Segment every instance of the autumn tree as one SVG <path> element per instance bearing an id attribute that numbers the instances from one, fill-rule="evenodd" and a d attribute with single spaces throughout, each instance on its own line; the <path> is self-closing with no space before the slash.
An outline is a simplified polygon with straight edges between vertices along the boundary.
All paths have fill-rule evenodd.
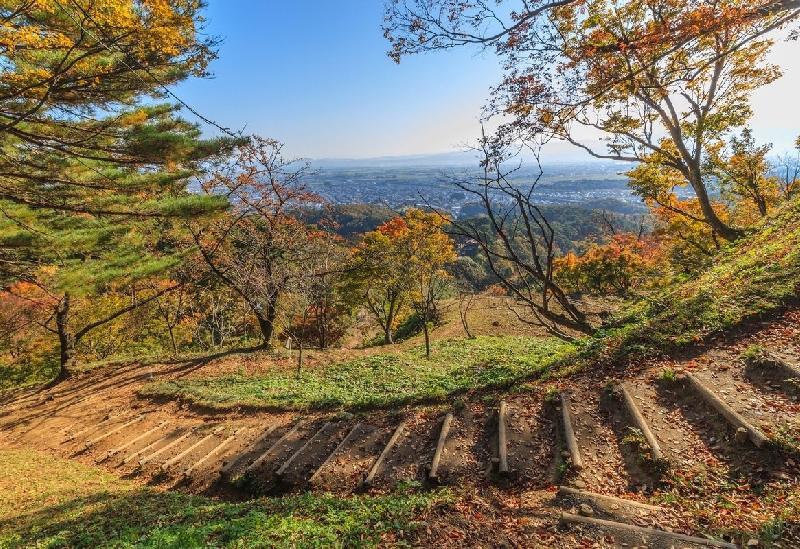
<path id="1" fill-rule="evenodd" d="M 734 208 L 739 211 L 738 216 L 742 224 L 753 223 L 757 218 L 766 216 L 769 209 L 773 207 L 782 196 L 781 190 L 777 177 L 770 174 L 770 164 L 766 156 L 772 148 L 771 144 L 757 145 L 750 128 L 744 128 L 739 136 L 732 136 L 728 147 L 711 148 L 707 161 L 707 171 L 718 180 L 716 182 L 724 196 L 730 198 Z M 755 210 L 755 215 L 750 215 L 751 210 Z"/>
<path id="2" fill-rule="evenodd" d="M 294 305 L 289 308 L 290 319 L 286 322 L 285 330 L 300 346 L 310 344 L 324 349 L 336 344 L 345 334 L 353 319 L 353 310 L 361 303 L 357 295 L 353 290 L 349 275 L 349 249 L 342 238 L 333 236 L 329 233 L 323 233 L 309 244 L 316 250 L 309 256 L 311 263 L 306 266 L 306 276 L 298 277 L 291 288 L 291 299 Z"/>
<path id="3" fill-rule="evenodd" d="M 172 116 L 173 108 L 140 101 L 145 97 L 162 99 L 171 95 L 167 87 L 192 76 L 205 76 L 208 63 L 215 57 L 214 41 L 201 35 L 203 3 L 192 0 L 41 0 L 3 3 L 0 7 L 0 54 L 3 60 L 0 76 L 0 138 L 3 142 L 2 197 L 20 204 L 84 211 L 121 211 L 126 205 L 109 203 L 108 198 L 112 191 L 127 193 L 136 181 L 117 181 L 114 186 L 104 170 L 141 163 L 163 165 L 171 159 L 177 160 L 185 141 L 180 138 L 180 129 L 190 127 Z M 67 160 L 81 160 L 87 170 L 78 176 L 60 169 Z M 93 183 L 98 192 L 96 197 L 84 192 Z M 83 179 L 96 168 L 92 182 Z"/>
<path id="4" fill-rule="evenodd" d="M 456 258 L 452 239 L 443 232 L 442 228 L 449 220 L 435 213 L 427 213 L 417 209 L 410 209 L 401 217 L 397 217 L 381 225 L 374 231 L 366 233 L 354 251 L 355 266 L 353 274 L 368 309 L 374 316 L 384 332 L 384 341 L 387 345 L 393 342 L 393 332 L 406 311 L 413 307 L 422 319 L 427 353 L 430 348 L 428 324 L 435 319 L 437 303 L 442 296 L 443 285 L 448 276 L 444 268 Z"/>
<path id="5" fill-rule="evenodd" d="M 258 322 L 264 346 L 269 346 L 274 335 L 281 302 L 297 281 L 305 277 L 313 277 L 318 241 L 333 238 L 331 234 L 305 222 L 303 217 L 324 204 L 322 198 L 304 188 L 302 178 L 308 167 L 283 158 L 281 151 L 282 145 L 274 140 L 254 137 L 251 144 L 240 147 L 234 161 L 219 168 L 205 181 L 203 188 L 207 193 L 226 197 L 231 203 L 229 211 L 208 223 L 194 223 L 191 229 L 202 256 L 214 274 L 245 301 Z"/>
<path id="6" fill-rule="evenodd" d="M 168 264 L 158 260 L 135 262 L 129 258 L 119 260 L 116 266 L 122 270 L 116 273 L 105 265 L 98 269 L 94 277 L 88 277 L 86 269 L 72 269 L 70 264 L 42 266 L 29 276 L 25 286 L 17 283 L 8 288 L 12 294 L 36 304 L 36 309 L 42 313 L 37 319 L 40 326 L 57 337 L 59 350 L 59 368 L 56 380 L 61 381 L 70 376 L 77 360 L 77 346 L 88 334 L 172 290 L 176 286 L 169 286 L 153 291 L 138 287 L 142 281 L 168 268 Z M 109 310 L 92 307 L 92 297 L 108 289 L 110 285 L 130 287 L 135 297 Z M 82 278 L 80 282 L 70 279 L 71 275 L 78 273 Z M 103 262 L 104 257 L 95 257 L 92 261 Z M 25 288 L 25 293 L 16 293 L 21 287 Z M 76 308 L 83 313 L 76 314 Z"/>
<path id="7" fill-rule="evenodd" d="M 402 265 L 398 265 L 399 253 L 395 251 L 398 234 L 405 230 L 405 224 L 399 216 L 379 226 L 376 230 L 365 233 L 354 251 L 354 268 L 352 272 L 355 290 L 361 293 L 366 307 L 378 323 L 383 331 L 385 344 L 393 344 L 393 332 L 409 307 L 409 282 Z"/>
<path id="8" fill-rule="evenodd" d="M 648 281 L 653 275 L 655 265 L 662 262 L 662 249 L 653 238 L 628 232 L 608 236 L 600 242 L 591 242 L 583 253 L 579 255 L 571 253 L 556 259 L 554 264 L 556 280 L 564 286 L 574 292 L 585 292 L 597 294 L 624 294 Z"/>
<path id="9" fill-rule="evenodd" d="M 653 206 L 652 213 L 658 225 L 652 235 L 660 240 L 670 264 L 679 272 L 689 274 L 697 272 L 708 264 L 724 243 L 715 232 L 703 221 L 699 202 L 692 198 L 679 199 L 674 193 L 666 204 Z M 727 219 L 731 212 L 727 205 L 721 202 L 716 202 L 712 205 L 721 219 Z M 673 202 L 676 206 L 672 207 Z"/>
<path id="10" fill-rule="evenodd" d="M 407 229 L 401 234 L 399 243 L 402 256 L 406 258 L 406 269 L 412 281 L 412 303 L 422 321 L 426 353 L 426 357 L 430 357 L 430 324 L 437 318 L 438 304 L 444 295 L 450 275 L 445 268 L 457 259 L 452 238 L 444 232 L 444 228 L 450 223 L 451 219 L 433 212 L 426 213 L 418 209 L 409 209 L 403 217 Z"/>
<path id="11" fill-rule="evenodd" d="M 501 130 L 531 140 L 563 139 L 600 158 L 628 161 L 670 172 L 670 177 L 650 181 L 642 176 L 656 172 L 648 169 L 634 174 L 635 190 L 645 198 L 657 202 L 671 193 L 663 184 L 689 186 L 695 194 L 701 219 L 723 240 L 735 240 L 744 230 L 719 218 L 709 192 L 709 173 L 704 168 L 710 146 L 726 140 L 732 131 L 744 126 L 750 117 L 749 97 L 752 91 L 780 77 L 780 70 L 764 61 L 772 43 L 766 35 L 800 16 L 800 3 L 796 0 L 702 0 L 698 1 L 672 0 L 536 0 L 528 2 L 485 2 L 406 0 L 386 4 L 385 34 L 393 46 L 390 54 L 397 62 L 403 55 L 473 44 L 494 49 L 500 55 L 507 71 L 503 82 L 496 88 L 488 112 L 513 117 Z M 584 129 L 606 136 L 605 151 L 586 143 Z M 680 203 L 668 205 L 680 215 Z"/>

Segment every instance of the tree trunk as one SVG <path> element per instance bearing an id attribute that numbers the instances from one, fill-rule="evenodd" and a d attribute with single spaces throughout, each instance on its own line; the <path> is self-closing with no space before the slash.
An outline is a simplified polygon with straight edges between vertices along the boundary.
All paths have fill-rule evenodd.
<path id="1" fill-rule="evenodd" d="M 274 324 L 277 313 L 277 298 L 269 300 L 266 306 L 266 315 L 257 313 L 256 315 L 260 330 L 262 334 L 264 348 L 269 348 L 274 331 Z"/>
<path id="2" fill-rule="evenodd" d="M 717 215 L 712 206 L 705 186 L 701 178 L 701 173 L 699 169 L 696 169 L 691 172 L 690 182 L 694 190 L 702 211 L 704 219 L 709 225 L 719 236 L 727 241 L 732 242 L 746 235 L 745 231 L 731 227 L 723 222 Z"/>
<path id="3" fill-rule="evenodd" d="M 320 349 L 327 349 L 328 345 L 328 329 L 329 325 L 328 312 L 328 304 L 324 302 L 322 313 L 317 317 L 318 331 L 319 336 L 318 340 Z"/>
<path id="4" fill-rule="evenodd" d="M 176 341 L 174 333 L 174 326 L 168 322 L 167 324 L 174 355 L 177 356 L 178 352 Z"/>
<path id="5" fill-rule="evenodd" d="M 299 350 L 298 356 L 297 371 L 297 375 L 299 376 L 301 372 L 303 357 L 303 347 L 302 340 L 298 340 L 298 352 Z"/>
<path id="6" fill-rule="evenodd" d="M 69 325 L 70 297 L 69 293 L 65 293 L 63 298 L 59 301 L 56 307 L 55 318 L 60 347 L 60 369 L 57 377 L 57 381 L 63 381 L 69 377 L 75 360 L 75 345 L 76 341 L 75 337 L 69 330 Z"/>
<path id="7" fill-rule="evenodd" d="M 384 344 L 393 344 L 392 330 L 392 326 L 394 322 L 396 311 L 395 307 L 396 305 L 396 299 L 391 299 L 389 305 L 389 311 L 386 316 L 386 320 L 383 326 L 384 332 Z"/>
<path id="8" fill-rule="evenodd" d="M 459 313 L 461 322 L 468 339 L 473 339 L 473 335 L 471 333 L 468 322 L 468 313 L 472 303 L 473 296 L 460 292 L 458 296 Z"/>
<path id="9" fill-rule="evenodd" d="M 756 203 L 761 217 L 765 217 L 767 214 L 767 206 L 766 199 L 762 196 L 758 195 L 756 199 Z"/>
<path id="10" fill-rule="evenodd" d="M 430 343 L 428 321 L 428 311 L 426 307 L 423 312 L 423 328 L 425 344 L 426 352 L 426 358 L 430 358 L 431 351 L 430 347 Z"/>

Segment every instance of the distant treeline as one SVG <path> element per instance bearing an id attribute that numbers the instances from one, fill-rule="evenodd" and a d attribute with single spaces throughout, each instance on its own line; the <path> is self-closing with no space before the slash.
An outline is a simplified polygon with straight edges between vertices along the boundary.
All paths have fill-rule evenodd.
<path id="1" fill-rule="evenodd" d="M 553 228 L 556 234 L 556 244 L 561 255 L 579 250 L 586 240 L 627 232 L 648 234 L 652 229 L 652 217 L 633 205 L 614 199 L 603 200 L 574 204 L 549 204 L 541 206 L 541 210 Z M 401 213 L 384 205 L 360 204 L 335 204 L 324 210 L 317 210 L 305 216 L 307 222 L 319 224 L 325 219 L 334 223 L 334 232 L 349 240 L 355 240 L 362 234 L 373 230 Z M 480 222 L 480 217 L 485 216 L 485 212 L 479 204 L 471 204 L 461 209 L 459 220 Z M 457 239 L 457 244 L 465 244 Z"/>

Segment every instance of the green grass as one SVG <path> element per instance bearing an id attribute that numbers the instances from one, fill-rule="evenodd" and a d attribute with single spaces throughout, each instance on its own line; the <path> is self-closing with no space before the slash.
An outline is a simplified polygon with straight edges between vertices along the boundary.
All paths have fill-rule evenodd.
<path id="1" fill-rule="evenodd" d="M 415 347 L 401 354 L 375 355 L 312 370 L 305 370 L 298 376 L 291 370 L 277 370 L 261 376 L 233 375 L 209 379 L 189 378 L 153 383 L 140 390 L 143 395 L 178 397 L 201 405 L 219 408 L 242 406 L 275 407 L 298 409 L 347 407 L 352 408 L 378 407 L 430 400 L 439 400 L 453 394 L 476 388 L 504 387 L 526 378 L 539 377 L 574 350 L 572 346 L 554 338 L 496 337 L 480 337 L 472 340 L 456 339 L 436 342 L 431 359 L 425 359 L 423 347 Z"/>
<path id="2" fill-rule="evenodd" d="M 582 363 L 628 360 L 658 352 L 667 352 L 691 345 L 727 331 L 743 322 L 779 311 L 800 296 L 800 200 L 785 207 L 762 222 L 751 236 L 729 246 L 718 254 L 712 266 L 696 278 L 678 282 L 663 290 L 629 305 L 625 315 L 615 320 L 613 328 L 599 331 L 592 340 L 585 341 L 581 353 Z"/>
<path id="3" fill-rule="evenodd" d="M 411 533 L 418 526 L 419 518 L 430 508 L 452 502 L 453 496 L 448 492 L 409 493 L 378 497 L 363 496 L 346 498 L 311 494 L 242 503 L 227 503 L 196 496 L 140 488 L 80 464 L 29 451 L 0 451 L 4 470 L 0 480 L 0 548 L 34 547 L 41 548 L 67 547 L 74 548 L 114 547 L 161 548 L 230 547 L 267 548 L 380 547 L 391 537 L 398 547 L 406 546 L 397 532 Z"/>

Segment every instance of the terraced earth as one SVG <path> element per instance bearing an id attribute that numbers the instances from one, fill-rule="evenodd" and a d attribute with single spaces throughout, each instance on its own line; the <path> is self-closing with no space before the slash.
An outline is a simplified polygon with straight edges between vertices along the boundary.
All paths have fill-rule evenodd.
<path id="1" fill-rule="evenodd" d="M 0 445 L 5 448 L 31 448 L 89 464 L 121 477 L 164 488 L 235 499 L 311 491 L 342 495 L 427 489 L 439 485 L 450 486 L 460 496 L 457 505 L 437 510 L 410 540 L 418 547 L 737 547 L 800 547 L 800 526 L 781 520 L 800 507 L 795 495 L 800 478 L 800 313 L 793 311 L 689 350 L 683 355 L 610 371 L 589 371 L 555 382 L 530 382 L 511 391 L 462 394 L 444 403 L 378 410 L 297 412 L 253 409 L 217 412 L 140 396 L 139 388 L 151 379 L 190 376 L 207 366 L 187 362 L 144 367 L 133 364 L 90 372 L 50 388 L 18 390 L 4 395 L 0 407 Z"/>

